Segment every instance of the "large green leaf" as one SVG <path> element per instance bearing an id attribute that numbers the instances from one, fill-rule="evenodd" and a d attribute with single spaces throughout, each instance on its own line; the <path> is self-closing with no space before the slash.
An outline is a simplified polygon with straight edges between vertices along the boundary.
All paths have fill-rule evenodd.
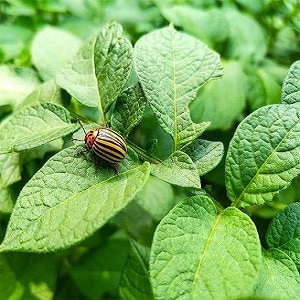
<path id="1" fill-rule="evenodd" d="M 192 122 L 188 105 L 195 98 L 196 93 L 200 86 L 210 79 L 218 77 L 222 75 L 222 70 L 219 55 L 197 39 L 177 31 L 171 26 L 154 31 L 144 36 L 136 43 L 134 51 L 134 59 L 135 69 L 146 97 L 161 127 L 174 138 L 174 150 L 178 150 L 179 145 L 191 141 L 200 135 L 204 131 L 208 124 L 207 123 L 197 124 Z"/>
<path id="2" fill-rule="evenodd" d="M 4 240 L 1 246 L 1 250 L 13 250 L 41 252 L 53 251 L 57 249 L 65 248 L 84 239 L 102 226 L 114 215 L 129 203 L 143 186 L 149 177 L 150 168 L 148 163 L 131 169 L 113 177 L 109 177 L 113 171 L 109 169 L 99 169 L 95 174 L 95 166 L 81 156 L 76 157 L 76 151 L 72 147 L 63 150 L 51 158 L 31 179 L 25 186 L 19 196 L 9 222 Z"/>
<path id="3" fill-rule="evenodd" d="M 237 206 L 245 206 L 253 204 L 262 204 L 266 201 L 271 201 L 274 195 L 281 190 L 287 187 L 295 176 L 300 173 L 300 103 L 292 105 L 280 104 L 263 107 L 254 112 L 241 122 L 236 131 L 230 143 L 225 165 L 227 194 L 231 201 Z"/>
<path id="4" fill-rule="evenodd" d="M 300 102 L 300 61 L 296 61 L 290 68 L 284 82 L 282 90 L 282 97 L 281 99 L 282 103 L 290 104 Z"/>
<path id="5" fill-rule="evenodd" d="M 263 251 L 262 265 L 259 272 L 258 281 L 257 286 L 255 290 L 255 296 L 259 299 L 299 299 L 300 291 L 300 277 L 296 267 L 292 260 L 284 253 L 277 249 L 272 249 L 267 251 Z"/>
<path id="6" fill-rule="evenodd" d="M 0 137 L 1 143 L 0 150 L 0 154 L 12 152 L 19 152 L 25 150 L 34 148 L 69 134 L 74 131 L 79 127 L 78 124 L 71 124 L 69 112 L 61 106 L 48 103 L 42 103 L 32 106 L 28 106 L 16 111 L 5 123 L 4 122 L 0 128 Z"/>
<path id="7" fill-rule="evenodd" d="M 130 43 L 122 34 L 122 29 L 120 25 L 116 23 L 111 23 L 94 36 L 89 42 L 85 44 L 73 58 L 56 77 L 57 84 L 68 91 L 74 97 L 80 102 L 85 105 L 93 107 L 98 107 L 100 111 L 102 122 L 105 122 L 105 115 L 110 105 L 122 91 L 125 84 L 130 74 L 132 67 L 132 47 Z"/>
<path id="8" fill-rule="evenodd" d="M 150 258 L 150 277 L 154 294 L 156 299 L 177 299 L 181 298 L 196 299 L 242 299 L 252 294 L 261 260 L 261 252 L 258 234 L 254 225 L 250 218 L 236 208 L 228 208 L 218 215 L 210 198 L 203 196 L 195 196 L 180 203 L 164 218 L 158 226 L 154 235 Z"/>
<path id="9" fill-rule="evenodd" d="M 300 202 L 292 204 L 288 206 L 283 210 L 278 213 L 273 219 L 270 224 L 266 236 L 266 240 L 269 247 L 278 249 L 284 252 L 300 267 L 300 206 Z"/>

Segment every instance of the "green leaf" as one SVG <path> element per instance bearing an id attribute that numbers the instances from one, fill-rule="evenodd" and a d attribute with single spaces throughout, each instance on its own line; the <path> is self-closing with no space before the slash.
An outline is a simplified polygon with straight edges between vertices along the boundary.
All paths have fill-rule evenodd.
<path id="1" fill-rule="evenodd" d="M 210 45 L 217 42 L 219 43 L 223 41 L 228 37 L 229 31 L 228 24 L 226 19 L 222 10 L 214 8 L 210 9 L 202 9 L 190 6 L 191 5 L 174 5 L 162 10 L 162 13 L 167 20 L 174 25 L 182 27 L 184 31 L 198 38 L 202 41 Z"/>
<path id="2" fill-rule="evenodd" d="M 104 298 L 117 299 L 120 276 L 125 264 L 128 252 L 128 240 L 117 238 L 111 238 L 104 244 L 94 251 L 89 252 L 86 256 L 81 259 L 80 263 L 72 268 L 70 274 L 81 292 L 89 299 L 102 299 Z"/>
<path id="3" fill-rule="evenodd" d="M 12 214 L 4 240 L 1 246 L 1 250 L 47 252 L 68 247 L 86 238 L 102 226 L 114 215 L 129 203 L 148 180 L 150 168 L 148 163 L 132 169 L 110 178 L 107 177 L 114 172 L 110 169 L 100 169 L 95 174 L 95 166 L 84 157 L 76 157 L 76 151 L 72 148 L 67 148 L 53 156 L 31 179 L 21 191 Z"/>
<path id="4" fill-rule="evenodd" d="M 300 277 L 297 269 L 295 265 L 289 257 L 278 249 L 272 249 L 267 251 L 263 251 L 263 256 L 262 265 L 260 269 L 258 278 L 258 282 L 257 286 L 255 290 L 255 296 L 261 299 L 299 299 L 300 291 Z"/>
<path id="5" fill-rule="evenodd" d="M 237 58 L 252 61 L 261 61 L 265 57 L 267 50 L 267 40 L 265 36 L 263 29 L 259 23 L 251 16 L 242 13 L 235 9 L 224 9 L 223 12 L 224 15 L 227 20 L 229 28 L 229 36 L 228 41 L 226 44 L 226 48 L 223 54 L 227 57 L 235 59 Z"/>
<path id="6" fill-rule="evenodd" d="M 58 85 L 65 89 L 82 104 L 92 107 L 98 107 L 101 112 L 101 116 L 103 123 L 105 120 L 104 115 L 114 100 L 120 95 L 132 69 L 132 47 L 129 41 L 122 36 L 122 29 L 120 25 L 116 23 L 111 23 L 92 38 L 89 42 L 84 45 L 74 57 L 56 77 L 56 81 Z"/>
<path id="7" fill-rule="evenodd" d="M 197 139 L 192 142 L 183 148 L 182 147 L 182 151 L 186 152 L 192 160 L 196 166 L 198 170 L 198 175 L 201 176 L 207 173 L 216 167 L 222 159 L 224 151 L 224 145 L 220 142 L 214 142 L 198 139 Z"/>
<path id="8" fill-rule="evenodd" d="M 8 154 L 4 154 L 0 155 L 0 171 L 2 180 L 2 184 L 6 187 L 20 180 L 21 178 L 20 156 L 20 154 L 18 153 L 10 153 Z"/>
<path id="9" fill-rule="evenodd" d="M 235 205 L 242 207 L 253 204 L 262 204 L 267 201 L 271 201 L 276 193 L 286 188 L 297 175 L 300 171 L 300 106 L 296 104 L 290 105 L 279 104 L 263 107 L 254 112 L 240 123 L 230 143 L 226 159 L 225 167 L 226 185 L 228 197 Z"/>
<path id="10" fill-rule="evenodd" d="M 62 100 L 61 92 L 61 88 L 60 88 L 56 85 L 54 80 L 49 80 L 36 88 L 23 100 L 17 108 L 19 109 L 23 107 L 28 105 L 32 105 L 38 103 L 43 103 L 45 102 L 52 103 L 60 105 L 63 105 Z"/>
<path id="11" fill-rule="evenodd" d="M 75 36 L 68 32 L 63 30 L 56 27 L 46 26 L 37 33 L 34 38 L 32 42 L 31 49 L 32 61 L 34 65 L 38 70 L 40 74 L 44 81 L 54 78 L 56 74 L 71 57 L 75 55 L 81 45 L 81 41 Z"/>
<path id="12" fill-rule="evenodd" d="M 143 189 L 139 192 L 135 198 L 135 202 L 139 204 L 142 208 L 150 214 L 155 221 L 160 221 L 166 214 L 176 203 L 176 199 L 171 185 L 170 184 L 155 177 L 151 176 L 148 181 L 144 186 Z"/>
<path id="13" fill-rule="evenodd" d="M 9 104 L 15 106 L 21 101 L 39 85 L 39 81 L 35 75 L 31 70 L 27 69 L 14 69 L 7 66 L 0 66 L 0 106 Z"/>
<path id="14" fill-rule="evenodd" d="M 148 274 L 148 270 L 149 258 L 150 252 L 148 248 L 139 244 L 133 240 L 131 240 L 129 253 L 128 256 L 127 261 L 120 280 L 120 284 L 119 288 L 120 294 L 123 299 L 142 299 L 144 300 L 153 299 L 153 297 L 149 279 Z"/>
<path id="15" fill-rule="evenodd" d="M 253 111 L 265 105 L 279 103 L 281 91 L 281 87 L 279 84 L 277 79 L 272 72 L 270 72 L 267 68 L 263 67 L 257 68 L 256 66 L 249 75 L 248 73 L 248 80 L 249 84 L 248 85 L 247 96 L 250 108 Z"/>
<path id="16" fill-rule="evenodd" d="M 278 249 L 286 253 L 299 267 L 300 265 L 300 208 L 300 203 L 296 202 L 288 206 L 283 210 L 278 213 L 272 220 L 269 226 L 266 236 L 266 241 L 269 247 Z"/>
<path id="17" fill-rule="evenodd" d="M 135 126 L 139 124 L 143 116 L 143 113 L 146 105 L 146 101 L 144 97 L 143 93 L 139 84 L 135 84 L 137 85 L 130 87 L 123 92 L 118 98 L 116 104 L 112 117 L 112 127 L 122 134 L 126 138 L 130 132 Z"/>
<path id="18" fill-rule="evenodd" d="M 282 95 L 281 102 L 284 103 L 288 104 L 299 103 L 300 101 L 300 61 L 296 61 L 290 68 L 284 82 L 282 90 Z"/>
<path id="19" fill-rule="evenodd" d="M 189 156 L 185 153 L 180 151 L 176 151 L 169 156 L 166 160 L 159 164 L 151 164 L 151 174 L 160 179 L 172 184 L 184 187 L 188 187 L 201 188 L 200 181 L 197 170 L 195 165 Z"/>
<path id="20" fill-rule="evenodd" d="M 261 260 L 261 252 L 258 234 L 254 225 L 249 217 L 237 209 L 232 207 L 225 210 L 218 216 L 216 209 L 210 198 L 203 196 L 196 196 L 187 199 L 176 206 L 159 224 L 154 235 L 150 258 L 150 277 L 154 294 L 156 299 L 177 299 L 181 298 L 200 299 L 242 299 L 252 294 Z"/>
<path id="21" fill-rule="evenodd" d="M 174 138 L 174 150 L 178 150 L 178 145 L 187 143 L 198 137 L 207 127 L 208 123 L 200 124 L 196 124 L 192 122 L 188 105 L 195 98 L 196 93 L 200 86 L 210 79 L 218 77 L 222 75 L 222 69 L 219 56 L 217 53 L 209 49 L 206 45 L 194 38 L 183 33 L 178 32 L 170 26 L 169 27 L 154 31 L 142 37 L 136 44 L 134 50 L 134 59 L 135 69 L 146 97 L 161 127 Z"/>
<path id="22" fill-rule="evenodd" d="M 78 124 L 70 124 L 70 117 L 68 111 L 62 107 L 54 104 L 46 103 L 42 103 L 34 106 L 29 106 L 15 112 L 6 122 L 2 124 L 0 132 L 0 138 L 3 142 L 1 143 L 0 154 L 12 152 L 19 152 L 25 150 L 34 148 L 64 136 L 74 131 L 79 127 Z"/>
<path id="23" fill-rule="evenodd" d="M 18 57 L 27 44 L 32 34 L 31 30 L 28 29 L 23 26 L 21 26 L 14 24 L 12 24 L 16 22 L 8 22 L 10 23 L 2 24 L 0 26 L 0 33 L 1 31 L 0 40 L 0 47 L 4 54 L 4 61 L 11 61 Z"/>
<path id="24" fill-rule="evenodd" d="M 1 177 L 0 178 L 0 213 L 2 214 L 6 214 L 11 213 L 14 205 L 14 201 L 13 203 L 11 192 L 10 189 L 3 184 L 3 181 Z"/>
<path id="25" fill-rule="evenodd" d="M 2 253 L 0 256 L 0 266 L 1 270 L 0 275 L 0 299 L 42 299 L 49 300 L 53 299 L 54 292 L 55 288 L 57 267 L 57 260 L 56 256 L 19 253 Z"/>
<path id="26" fill-rule="evenodd" d="M 245 108 L 246 104 L 246 78 L 244 72 L 240 63 L 233 61 L 223 62 L 224 70 L 224 77 L 216 81 L 212 81 L 199 90 L 197 97 L 190 105 L 192 119 L 196 122 L 200 122 L 209 121 L 211 124 L 208 129 L 212 130 L 218 128 L 227 128 L 231 126 L 234 121 L 240 119 L 241 114 Z M 224 97 L 226 94 L 226 101 L 224 101 Z"/>

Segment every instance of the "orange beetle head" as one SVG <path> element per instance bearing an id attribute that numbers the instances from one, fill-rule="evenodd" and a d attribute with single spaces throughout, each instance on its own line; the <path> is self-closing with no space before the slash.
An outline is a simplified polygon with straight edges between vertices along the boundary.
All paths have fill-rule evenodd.
<path id="1" fill-rule="evenodd" d="M 92 129 L 94 130 L 90 130 L 86 133 L 85 138 L 84 140 L 86 145 L 88 149 L 92 149 L 93 148 L 94 142 L 98 134 L 98 129 Z"/>

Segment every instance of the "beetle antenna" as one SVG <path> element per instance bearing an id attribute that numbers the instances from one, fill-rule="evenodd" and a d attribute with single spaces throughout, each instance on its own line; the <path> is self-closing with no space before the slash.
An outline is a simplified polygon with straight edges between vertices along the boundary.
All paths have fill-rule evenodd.
<path id="1" fill-rule="evenodd" d="M 78 121 L 86 136 L 86 132 L 79 118 L 77 118 Z"/>

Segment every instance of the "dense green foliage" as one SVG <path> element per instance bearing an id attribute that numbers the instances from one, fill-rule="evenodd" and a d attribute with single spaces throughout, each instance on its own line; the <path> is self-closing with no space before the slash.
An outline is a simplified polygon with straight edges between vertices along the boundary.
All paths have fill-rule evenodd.
<path id="1" fill-rule="evenodd" d="M 179 299 L 298 299 L 300 294 L 300 60 L 300 6 L 297 0 L 158 1 L 152 0 L 48 0 L 42 1 L 12 0 L 0 2 L 0 210 L 2 241 L 0 245 L 0 299 Z M 82 155 L 84 133 L 77 121 L 79 117 L 86 130 L 102 125 L 110 127 L 125 136 L 129 148 L 125 159 L 116 166 L 118 175 L 111 166 L 101 162 L 96 166 L 90 154 Z"/>

